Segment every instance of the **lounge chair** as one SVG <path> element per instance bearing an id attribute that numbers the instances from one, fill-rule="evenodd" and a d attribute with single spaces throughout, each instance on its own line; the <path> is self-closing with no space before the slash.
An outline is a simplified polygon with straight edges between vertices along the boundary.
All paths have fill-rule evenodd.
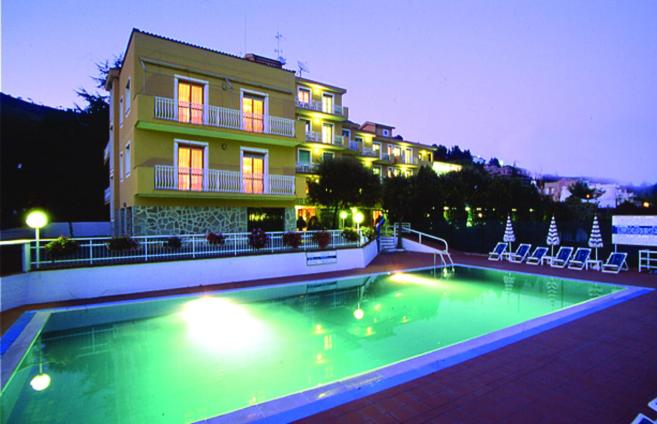
<path id="1" fill-rule="evenodd" d="M 556 256 L 551 259 L 550 264 L 551 267 L 560 268 L 565 268 L 569 261 L 573 252 L 573 247 L 561 246 Z"/>
<path id="2" fill-rule="evenodd" d="M 627 253 L 623 252 L 612 252 L 605 263 L 602 266 L 602 272 L 609 273 L 613 273 L 617 274 L 622 270 L 627 270 L 629 269 L 626 261 L 627 257 Z"/>
<path id="3" fill-rule="evenodd" d="M 591 250 L 590 248 L 578 248 L 570 261 L 568 265 L 568 269 L 578 270 L 582 270 L 587 267 L 587 262 L 590 258 Z"/>
<path id="4" fill-rule="evenodd" d="M 515 253 L 510 253 L 508 259 L 510 261 L 516 263 L 522 263 L 527 257 L 530 252 L 531 248 L 531 244 L 524 243 L 519 245 Z"/>
<path id="5" fill-rule="evenodd" d="M 488 259 L 491 260 L 496 261 L 500 261 L 503 257 L 503 255 L 508 247 L 508 244 L 504 242 L 498 242 L 493 251 L 489 252 L 489 256 Z"/>
<path id="6" fill-rule="evenodd" d="M 532 254 L 527 258 L 526 263 L 526 264 L 535 265 L 542 265 L 543 263 L 544 258 L 548 251 L 548 247 L 539 246 L 537 247 L 536 247 Z"/>

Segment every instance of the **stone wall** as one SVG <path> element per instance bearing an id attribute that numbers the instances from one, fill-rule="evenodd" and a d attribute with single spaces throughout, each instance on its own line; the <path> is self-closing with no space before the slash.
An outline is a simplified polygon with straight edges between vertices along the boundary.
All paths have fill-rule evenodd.
<path id="1" fill-rule="evenodd" d="M 293 208 L 286 208 L 285 211 L 285 231 L 295 231 L 296 229 L 296 215 L 295 208 L 291 207 Z"/>
<path id="2" fill-rule="evenodd" d="M 133 235 L 194 234 L 201 234 L 209 231 L 218 232 L 247 232 L 247 210 L 243 207 L 176 207 L 154 206 L 134 206 L 132 215 Z M 287 210 L 286 212 L 286 227 L 287 225 Z M 291 213 L 294 214 L 294 208 Z"/>

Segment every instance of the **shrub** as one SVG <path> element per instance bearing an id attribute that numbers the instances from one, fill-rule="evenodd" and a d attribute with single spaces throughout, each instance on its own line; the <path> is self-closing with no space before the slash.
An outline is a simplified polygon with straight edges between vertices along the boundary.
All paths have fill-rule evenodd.
<path id="1" fill-rule="evenodd" d="M 164 247 L 171 249 L 180 249 L 182 244 L 181 238 L 173 236 L 165 240 L 164 245 Z"/>
<path id="2" fill-rule="evenodd" d="M 108 249 L 112 251 L 121 251 L 134 249 L 138 247 L 139 245 L 137 241 L 129 237 L 116 237 L 111 239 L 108 243 Z"/>
<path id="3" fill-rule="evenodd" d="M 312 238 L 314 242 L 315 242 L 319 245 L 320 249 L 323 249 L 327 247 L 331 240 L 331 235 L 328 231 L 322 230 L 313 234 Z"/>
<path id="4" fill-rule="evenodd" d="M 225 243 L 225 237 L 223 234 L 219 233 L 208 232 L 206 238 L 209 244 L 221 246 Z"/>
<path id="5" fill-rule="evenodd" d="M 369 241 L 372 241 L 376 239 L 377 235 L 376 231 L 374 228 L 370 227 L 361 227 L 361 232 L 364 237 Z"/>
<path id="6" fill-rule="evenodd" d="M 249 243 L 253 248 L 258 249 L 265 247 L 268 241 L 269 237 L 267 233 L 263 229 L 259 228 L 255 228 L 248 237 L 249 239 Z"/>
<path id="7" fill-rule="evenodd" d="M 79 246 L 78 242 L 69 238 L 61 236 L 56 239 L 48 243 L 45 247 L 46 251 L 48 255 L 54 258 L 62 257 L 68 255 L 72 254 L 76 252 Z"/>
<path id="8" fill-rule="evenodd" d="M 348 241 L 350 242 L 354 242 L 358 241 L 359 237 L 359 235 L 357 231 L 352 228 L 344 228 L 342 232 L 342 236 Z"/>
<path id="9" fill-rule="evenodd" d="M 302 238 L 302 234 L 297 232 L 288 232 L 284 234 L 283 235 L 282 240 L 284 245 L 289 246 L 295 249 L 299 247 L 301 244 Z"/>

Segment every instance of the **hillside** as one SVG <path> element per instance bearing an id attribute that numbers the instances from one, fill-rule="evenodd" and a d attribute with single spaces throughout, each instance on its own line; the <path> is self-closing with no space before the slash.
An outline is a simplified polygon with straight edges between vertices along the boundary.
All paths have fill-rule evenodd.
<path id="1" fill-rule="evenodd" d="M 0 123 L 1 197 L 1 228 L 9 228 L 23 225 L 25 210 L 34 207 L 41 207 L 48 211 L 53 221 L 108 220 L 108 211 L 103 202 L 103 191 L 107 184 L 107 169 L 103 162 L 103 151 L 107 138 L 107 118 L 71 110 L 61 110 L 35 104 L 0 93 Z"/>

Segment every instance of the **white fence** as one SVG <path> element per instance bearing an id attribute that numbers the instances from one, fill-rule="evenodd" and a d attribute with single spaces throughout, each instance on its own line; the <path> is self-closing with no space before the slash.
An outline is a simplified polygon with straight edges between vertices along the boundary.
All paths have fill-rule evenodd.
<path id="1" fill-rule="evenodd" d="M 52 239 L 41 239 L 38 248 L 35 240 L 25 244 L 24 258 L 25 270 L 127 263 L 135 263 L 176 259 L 187 259 L 259 254 L 264 253 L 287 252 L 319 250 L 321 246 L 313 239 L 315 234 L 322 231 L 300 231 L 301 243 L 296 249 L 284 244 L 283 239 L 285 232 L 268 232 L 266 245 L 258 250 L 252 246 L 249 239 L 250 233 L 225 233 L 223 243 L 210 244 L 206 234 L 200 234 L 169 236 L 138 236 L 131 239 L 136 242 L 134 247 L 122 249 L 110 249 L 111 237 L 73 238 L 77 243 L 77 249 L 64 255 L 52 256 L 45 247 Z M 327 230 L 330 242 L 323 249 L 350 248 L 364 245 L 361 235 L 356 241 L 349 241 L 343 235 L 341 230 Z"/>
<path id="2" fill-rule="evenodd" d="M 246 114 L 241 112 L 240 110 L 210 105 L 199 104 L 197 105 L 192 105 L 191 110 L 197 111 L 197 114 L 193 113 L 186 113 L 184 117 L 189 118 L 183 122 L 189 123 L 242 130 L 253 132 L 259 132 L 290 137 L 295 137 L 295 121 L 291 119 L 266 115 Z M 178 121 L 178 108 L 174 99 L 156 96 L 154 98 L 154 114 L 155 118 L 167 120 Z"/>
<path id="3" fill-rule="evenodd" d="M 337 115 L 341 116 L 345 116 L 345 111 L 344 107 L 340 105 L 334 104 L 332 110 L 327 110 L 321 102 L 317 101 L 306 102 L 302 102 L 296 99 L 296 106 L 300 108 L 316 111 Z"/>
<path id="4" fill-rule="evenodd" d="M 181 168 L 169 165 L 154 165 L 154 189 L 159 190 L 183 190 L 209 192 L 227 192 L 284 195 L 295 195 L 295 176 L 269 174 L 265 176 L 261 174 L 242 175 L 237 171 L 233 171 L 210 169 L 201 169 Z M 179 185 L 185 183 L 185 188 Z"/>

